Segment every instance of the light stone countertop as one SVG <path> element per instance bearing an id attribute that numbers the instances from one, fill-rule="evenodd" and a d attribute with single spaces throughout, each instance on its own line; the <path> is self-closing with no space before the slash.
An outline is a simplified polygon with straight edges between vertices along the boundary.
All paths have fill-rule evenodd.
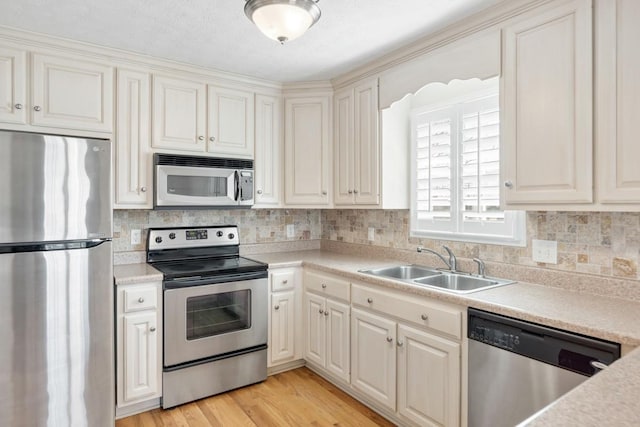
<path id="1" fill-rule="evenodd" d="M 620 343 L 630 347 L 640 346 L 640 303 L 621 299 L 594 295 L 563 289 L 522 282 L 467 294 L 457 294 L 409 284 L 404 282 L 372 276 L 357 271 L 363 269 L 369 269 L 402 264 L 398 259 L 360 256 L 317 250 L 246 255 L 249 258 L 269 264 L 270 268 L 278 268 L 304 266 L 331 273 L 339 274 L 364 283 L 395 289 L 463 306 L 472 307 L 520 319 Z M 640 401 L 640 348 L 613 364 L 607 369 L 587 381 L 527 421 L 530 425 L 541 426 L 579 425 L 584 426 L 609 425 L 640 425 L 640 411 L 636 402 Z M 146 264 L 114 266 L 115 284 L 127 284 L 162 279 L 162 275 Z"/>

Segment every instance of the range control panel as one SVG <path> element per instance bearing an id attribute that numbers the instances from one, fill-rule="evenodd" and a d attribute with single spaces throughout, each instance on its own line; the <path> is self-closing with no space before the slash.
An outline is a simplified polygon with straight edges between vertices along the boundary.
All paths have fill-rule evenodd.
<path id="1" fill-rule="evenodd" d="M 204 247 L 211 246 L 222 246 L 239 245 L 239 239 L 237 226 L 233 225 L 227 225 L 223 226 L 216 226 L 173 228 L 150 229 L 148 237 L 148 250 L 176 249 Z"/>

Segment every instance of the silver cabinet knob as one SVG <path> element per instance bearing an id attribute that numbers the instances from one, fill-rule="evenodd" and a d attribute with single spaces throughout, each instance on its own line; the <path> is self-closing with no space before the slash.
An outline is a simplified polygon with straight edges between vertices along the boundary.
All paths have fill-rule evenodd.
<path id="1" fill-rule="evenodd" d="M 424 314 L 422 314 L 421 317 L 421 319 L 425 321 L 428 320 L 428 315 Z"/>
<path id="2" fill-rule="evenodd" d="M 393 342 L 393 338 L 389 337 L 388 338 L 387 336 L 386 341 L 389 343 Z"/>
<path id="3" fill-rule="evenodd" d="M 215 142 L 215 137 L 211 137 L 208 139 L 212 142 Z"/>
<path id="4" fill-rule="evenodd" d="M 397 340 L 397 343 L 396 343 L 398 347 L 402 347 L 403 345 L 403 341 Z"/>
<path id="5" fill-rule="evenodd" d="M 145 301 L 143 297 L 140 297 L 138 300 L 139 303 L 144 303 L 144 301 Z"/>
<path id="6" fill-rule="evenodd" d="M 41 111 L 41 107 L 39 106 L 34 106 L 34 110 L 38 112 Z"/>
<path id="7" fill-rule="evenodd" d="M 199 136 L 198 139 L 200 141 L 204 141 L 205 137 L 204 139 L 204 136 Z"/>
<path id="8" fill-rule="evenodd" d="M 367 302 L 370 304 L 373 303 L 373 299 L 371 298 L 367 298 Z"/>
<path id="9" fill-rule="evenodd" d="M 348 190 L 348 194 L 352 194 L 354 192 L 352 190 Z"/>
<path id="10" fill-rule="evenodd" d="M 322 191 L 322 195 L 327 195 L 327 191 Z"/>
<path id="11" fill-rule="evenodd" d="M 324 289 L 328 286 L 324 283 L 322 283 L 321 287 Z"/>
<path id="12" fill-rule="evenodd" d="M 262 194 L 263 193 L 262 190 L 257 190 L 257 194 Z"/>
<path id="13" fill-rule="evenodd" d="M 282 279 L 282 284 L 287 284 L 288 282 L 287 278 L 286 280 L 285 278 L 283 281 Z"/>
<path id="14" fill-rule="evenodd" d="M 274 310 L 279 310 L 280 306 L 279 308 L 279 305 L 275 305 L 274 308 Z"/>
<path id="15" fill-rule="evenodd" d="M 155 332 L 156 331 L 156 327 L 150 327 L 149 331 L 151 332 Z"/>
<path id="16" fill-rule="evenodd" d="M 323 308 L 322 310 L 321 308 L 319 311 L 320 314 L 323 314 L 324 312 Z"/>
<path id="17" fill-rule="evenodd" d="M 327 309 L 324 313 L 325 316 L 328 316 L 329 314 L 328 310 Z"/>
<path id="18" fill-rule="evenodd" d="M 15 104 L 15 109 L 20 110 L 23 108 L 23 105 L 18 103 L 19 104 Z"/>
<path id="19" fill-rule="evenodd" d="M 512 181 L 508 180 L 509 181 L 505 181 L 504 184 L 505 187 L 510 189 L 513 188 L 513 184 Z"/>
<path id="20" fill-rule="evenodd" d="M 141 186 L 140 191 L 144 193 L 145 191 L 146 193 L 147 189 L 146 187 L 142 187 Z"/>
<path id="21" fill-rule="evenodd" d="M 355 189 L 353 190 L 354 194 L 358 194 L 358 190 Z"/>

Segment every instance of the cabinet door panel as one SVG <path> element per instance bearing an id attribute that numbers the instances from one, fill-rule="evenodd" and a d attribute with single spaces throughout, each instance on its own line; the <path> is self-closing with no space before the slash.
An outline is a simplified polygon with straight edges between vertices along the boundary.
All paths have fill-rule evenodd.
<path id="1" fill-rule="evenodd" d="M 66 58 L 37 54 L 33 54 L 33 100 L 32 125 L 111 132 L 113 125 L 113 69 L 108 66 L 96 63 L 87 62 L 74 58 Z"/>
<path id="2" fill-rule="evenodd" d="M 227 155 L 252 158 L 254 151 L 254 93 L 225 88 L 210 86 L 208 93 L 208 117 L 209 141 L 207 147 L 208 151 L 215 154 Z"/>
<path id="3" fill-rule="evenodd" d="M 156 363 L 158 359 L 157 350 L 157 316 L 155 311 L 124 316 L 124 344 L 125 348 L 124 365 L 124 398 L 125 402 L 151 396 L 158 392 L 157 372 L 159 368 Z"/>
<path id="4" fill-rule="evenodd" d="M 354 192 L 356 204 L 379 204 L 379 172 L 380 168 L 379 161 L 378 118 L 378 93 L 377 80 L 355 87 L 355 114 L 354 127 L 355 133 L 354 142 L 355 176 Z"/>
<path id="5" fill-rule="evenodd" d="M 459 425 L 460 399 L 460 344 L 427 333 L 404 325 L 399 325 L 398 330 L 398 412 L 418 424 L 428 426 Z"/>
<path id="6" fill-rule="evenodd" d="M 294 331 L 295 325 L 295 295 L 294 291 L 288 291 L 275 293 L 271 295 L 271 337 L 269 349 L 270 355 L 270 361 L 272 365 L 294 358 L 295 353 L 294 342 L 295 335 Z"/>
<path id="7" fill-rule="evenodd" d="M 596 20 L 596 49 L 597 131 L 597 144 L 598 175 L 600 179 L 600 200 L 604 203 L 638 203 L 640 199 L 640 169 L 637 161 L 640 156 L 640 145 L 637 140 L 637 127 L 640 122 L 640 85 L 637 80 L 640 73 L 640 52 L 638 48 L 640 37 L 640 27 L 637 23 L 640 16 L 640 2 L 632 0 L 597 1 Z"/>
<path id="8" fill-rule="evenodd" d="M 0 121 L 5 122 L 26 124 L 28 103 L 26 97 L 26 51 L 0 46 Z"/>
<path id="9" fill-rule="evenodd" d="M 392 321 L 354 308 L 352 312 L 351 351 L 352 360 L 351 365 L 352 374 L 351 378 L 353 386 L 391 410 L 395 410 L 396 406 L 396 324 Z"/>
<path id="10" fill-rule="evenodd" d="M 336 93 L 334 102 L 335 106 L 334 137 L 334 203 L 337 205 L 351 205 L 354 201 L 354 159 L 353 104 L 353 88 L 348 90 Z"/>
<path id="11" fill-rule="evenodd" d="M 292 205 L 327 205 L 329 201 L 329 175 L 331 168 L 329 161 L 329 145 L 330 141 L 329 132 L 330 121 L 329 112 L 329 96 L 287 99 L 285 105 L 285 203 Z"/>
<path id="12" fill-rule="evenodd" d="M 504 192 L 506 205 L 524 203 L 580 203 L 592 201 L 592 53 L 591 0 L 576 0 L 508 27 L 504 31 L 504 50 L 502 86 L 503 103 L 502 107 L 503 147 L 502 167 L 504 180 L 512 183 Z"/>
<path id="13" fill-rule="evenodd" d="M 325 299 L 307 292 L 305 295 L 305 328 L 306 332 L 305 343 L 305 359 L 313 362 L 320 366 L 325 366 L 326 342 L 326 322 L 324 318 Z"/>
<path id="14" fill-rule="evenodd" d="M 349 382 L 350 370 L 350 306 L 327 298 L 325 311 L 329 314 L 325 316 L 327 321 L 326 330 L 327 339 L 326 364 L 326 369 L 346 382 Z"/>
<path id="15" fill-rule="evenodd" d="M 115 150 L 116 183 L 115 188 L 115 208 L 134 208 L 151 209 L 153 205 L 152 194 L 152 173 L 150 141 L 150 77 L 148 73 L 129 70 L 119 69 L 117 76 L 117 116 Z"/>
<path id="16" fill-rule="evenodd" d="M 282 177 L 282 104 L 280 98 L 271 96 L 257 95 L 256 100 L 255 153 L 255 207 L 266 206 L 279 206 L 282 201 L 281 197 Z"/>
<path id="17" fill-rule="evenodd" d="M 162 148 L 198 152 L 204 152 L 206 147 L 205 138 L 205 130 L 206 88 L 204 83 L 161 76 L 153 76 L 153 124 L 152 147 L 157 148 Z"/>

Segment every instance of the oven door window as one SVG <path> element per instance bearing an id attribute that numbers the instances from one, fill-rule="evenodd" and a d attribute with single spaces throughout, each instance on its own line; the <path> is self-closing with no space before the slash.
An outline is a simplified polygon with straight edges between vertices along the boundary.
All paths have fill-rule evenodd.
<path id="1" fill-rule="evenodd" d="M 246 290 L 235 291 L 187 298 L 186 305 L 186 332 L 187 340 L 194 340 L 251 328 L 251 290 Z"/>
<path id="2" fill-rule="evenodd" d="M 194 197 L 206 197 L 210 198 L 217 197 L 223 197 L 227 196 L 228 186 L 227 181 L 227 177 L 213 176 L 200 176 L 178 175 L 167 175 L 167 191 L 169 194 L 176 195 Z"/>

